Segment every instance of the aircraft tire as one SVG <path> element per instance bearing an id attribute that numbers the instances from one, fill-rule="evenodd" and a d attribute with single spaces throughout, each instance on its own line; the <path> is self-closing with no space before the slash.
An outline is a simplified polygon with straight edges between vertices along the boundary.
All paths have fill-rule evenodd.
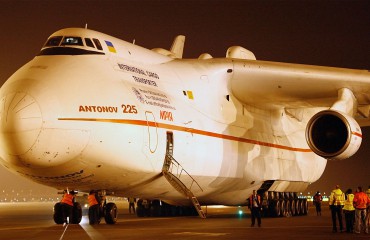
<path id="1" fill-rule="evenodd" d="M 80 204 L 81 203 L 75 202 L 73 208 L 72 213 L 72 217 L 71 224 L 79 224 L 81 222 L 82 216 L 82 208 Z"/>
<path id="2" fill-rule="evenodd" d="M 153 200 L 151 206 L 151 211 L 150 215 L 154 217 L 160 217 L 161 215 L 161 210 L 160 201 L 158 200 Z"/>
<path id="3" fill-rule="evenodd" d="M 287 210 L 287 200 L 283 199 L 281 201 L 281 212 L 280 216 L 286 216 L 288 211 Z"/>
<path id="4" fill-rule="evenodd" d="M 144 215 L 144 208 L 142 204 L 142 199 L 139 199 L 137 202 L 136 213 L 137 217 L 144 217 L 145 213 Z"/>
<path id="5" fill-rule="evenodd" d="M 293 201 L 291 200 L 287 200 L 287 215 L 289 216 L 293 216 Z"/>
<path id="6" fill-rule="evenodd" d="M 63 214 L 62 212 L 63 210 L 60 202 L 59 202 L 54 205 L 54 211 L 53 218 L 55 223 L 58 224 L 63 224 Z"/>
<path id="7" fill-rule="evenodd" d="M 298 214 L 298 205 L 299 207 L 298 203 L 298 199 L 294 199 L 293 201 L 292 199 L 292 214 L 293 216 L 297 216 Z"/>
<path id="8" fill-rule="evenodd" d="M 308 213 L 308 204 L 307 199 L 305 199 L 301 202 L 303 202 L 303 215 L 307 215 Z"/>
<path id="9" fill-rule="evenodd" d="M 274 200 L 272 203 L 271 216 L 274 217 L 279 217 L 281 213 L 281 204 L 280 200 Z"/>
<path id="10" fill-rule="evenodd" d="M 297 201 L 297 205 L 295 206 L 297 206 L 297 210 L 296 214 L 297 216 L 301 215 L 301 200 L 299 199 L 295 200 Z"/>
<path id="11" fill-rule="evenodd" d="M 105 222 L 108 224 L 115 224 L 117 221 L 118 211 L 117 207 L 115 203 L 108 203 L 105 208 Z"/>
<path id="12" fill-rule="evenodd" d="M 138 217 L 144 217 L 145 216 L 144 212 L 144 208 L 141 206 L 137 206 L 136 211 L 137 218 Z"/>

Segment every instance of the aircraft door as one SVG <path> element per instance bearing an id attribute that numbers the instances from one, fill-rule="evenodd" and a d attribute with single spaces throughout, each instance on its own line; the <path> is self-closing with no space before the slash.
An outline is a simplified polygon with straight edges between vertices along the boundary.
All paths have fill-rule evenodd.
<path id="1" fill-rule="evenodd" d="M 165 133 L 167 134 L 167 139 L 166 150 L 166 154 L 173 156 L 173 146 L 174 148 L 173 141 L 173 134 L 174 133 L 170 132 Z"/>
<path id="2" fill-rule="evenodd" d="M 158 137 L 157 128 L 157 124 L 155 120 L 154 114 L 150 111 L 146 111 L 145 113 L 148 129 L 147 128 L 148 134 L 148 147 L 151 153 L 153 153 L 156 151 L 158 144 Z"/>

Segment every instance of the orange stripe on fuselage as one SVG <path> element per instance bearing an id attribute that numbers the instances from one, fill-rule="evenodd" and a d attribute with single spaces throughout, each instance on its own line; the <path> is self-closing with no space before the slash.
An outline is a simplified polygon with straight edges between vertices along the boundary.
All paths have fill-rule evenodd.
<path id="1" fill-rule="evenodd" d="M 140 120 L 118 119 L 107 119 L 85 118 L 58 118 L 58 120 L 67 121 L 83 121 L 104 122 L 135 125 L 142 126 L 148 126 L 180 131 L 206 136 L 217 138 L 246 143 L 275 148 L 299 152 L 312 152 L 312 149 L 297 148 L 281 145 L 254 140 L 217 133 L 196 129 L 192 128 L 182 127 L 174 125 L 162 123 L 158 123 L 150 121 Z"/>

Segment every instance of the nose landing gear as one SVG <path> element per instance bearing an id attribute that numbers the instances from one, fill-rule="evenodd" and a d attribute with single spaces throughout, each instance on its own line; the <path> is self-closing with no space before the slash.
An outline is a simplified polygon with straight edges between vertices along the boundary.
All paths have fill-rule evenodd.
<path id="1" fill-rule="evenodd" d="M 68 216 L 69 218 L 69 223 L 72 224 L 78 224 L 81 222 L 82 216 L 82 208 L 80 204 L 81 203 L 75 202 L 73 205 L 71 214 L 68 213 L 68 210 L 66 210 L 65 206 L 62 205 L 64 204 L 59 202 L 54 205 L 54 211 L 53 218 L 55 223 L 57 224 L 61 224 L 65 223 L 65 216 Z"/>
<path id="2" fill-rule="evenodd" d="M 101 218 L 104 217 L 106 223 L 109 224 L 114 224 L 117 222 L 118 210 L 116 204 L 111 202 L 107 204 L 106 197 L 106 193 L 103 189 L 99 191 L 92 191 L 90 192 L 89 201 L 90 206 L 89 209 L 89 223 L 92 224 L 98 224 L 101 222 Z"/>
<path id="3" fill-rule="evenodd" d="M 106 195 L 105 191 L 96 191 L 96 204 L 90 204 L 88 214 L 89 220 L 89 224 L 99 224 L 104 216 L 106 224 L 114 224 L 117 222 L 118 210 L 116 204 L 111 202 L 107 203 L 106 199 Z M 73 202 L 73 207 L 66 204 L 62 202 L 59 202 L 54 205 L 54 212 L 53 219 L 56 224 L 61 224 L 66 223 L 67 215 L 69 218 L 69 224 L 80 224 L 82 217 L 82 208 L 79 202 Z"/>

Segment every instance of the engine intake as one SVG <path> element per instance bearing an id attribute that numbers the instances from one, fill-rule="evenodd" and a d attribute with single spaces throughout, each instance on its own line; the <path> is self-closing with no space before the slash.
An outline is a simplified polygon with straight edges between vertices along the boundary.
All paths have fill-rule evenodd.
<path id="1" fill-rule="evenodd" d="M 332 159 L 341 160 L 349 157 L 356 153 L 360 146 L 362 141 L 362 134 L 361 129 L 356 121 L 350 116 L 344 113 L 332 110 L 326 110 L 318 113 L 313 116 L 308 123 L 306 129 L 306 139 L 308 144 L 312 151 L 318 155 L 327 159 Z"/>

